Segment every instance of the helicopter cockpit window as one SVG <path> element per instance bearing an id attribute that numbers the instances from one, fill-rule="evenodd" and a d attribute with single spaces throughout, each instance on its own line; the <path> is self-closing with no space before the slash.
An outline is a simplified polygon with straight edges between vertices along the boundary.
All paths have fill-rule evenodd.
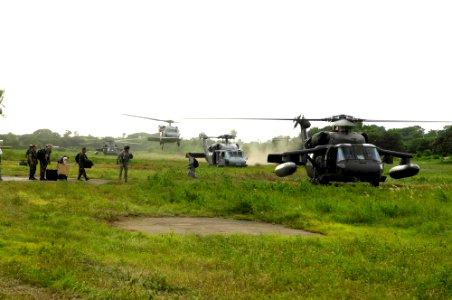
<path id="1" fill-rule="evenodd" d="M 376 148 L 374 147 L 362 146 L 358 146 L 354 145 L 356 146 L 342 146 L 338 147 L 337 152 L 337 161 L 350 160 L 348 159 L 360 160 L 369 159 L 379 161 L 381 161 L 380 157 Z"/>
<path id="2" fill-rule="evenodd" d="M 228 151 L 227 154 L 228 157 L 237 157 L 242 158 L 243 156 L 243 152 L 241 151 Z"/>

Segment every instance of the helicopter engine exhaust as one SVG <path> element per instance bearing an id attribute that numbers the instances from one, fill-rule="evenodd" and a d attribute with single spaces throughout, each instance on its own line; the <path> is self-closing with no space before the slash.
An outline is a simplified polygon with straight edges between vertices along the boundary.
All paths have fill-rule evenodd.
<path id="1" fill-rule="evenodd" d="M 297 165 L 293 162 L 284 162 L 286 163 L 279 164 L 275 169 L 275 174 L 279 177 L 283 177 L 291 175 L 297 170 Z"/>
<path id="2" fill-rule="evenodd" d="M 410 164 L 405 164 L 394 167 L 390 169 L 389 174 L 393 179 L 399 179 L 414 176 L 419 173 L 420 168 L 417 164 L 413 164 L 409 163 Z"/>

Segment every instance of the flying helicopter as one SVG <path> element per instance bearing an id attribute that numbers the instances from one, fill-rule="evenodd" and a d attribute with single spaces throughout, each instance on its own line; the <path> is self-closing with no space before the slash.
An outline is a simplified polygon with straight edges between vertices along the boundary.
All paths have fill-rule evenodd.
<path id="1" fill-rule="evenodd" d="M 383 175 L 384 163 L 393 164 L 393 157 L 400 157 L 400 164 L 389 170 L 389 176 L 395 179 L 399 179 L 414 176 L 420 172 L 419 165 L 411 163 L 412 154 L 384 149 L 370 143 L 366 134 L 351 131 L 355 124 L 365 122 L 440 122 L 445 123 L 450 121 L 377 120 L 362 119 L 342 114 L 326 118 L 308 119 L 300 116 L 293 118 L 219 118 L 223 119 L 250 120 L 281 120 L 294 122 L 294 128 L 300 125 L 302 145 L 299 150 L 273 154 L 268 154 L 266 162 L 279 164 L 275 169 L 275 174 L 280 177 L 289 176 L 296 172 L 298 166 L 304 166 L 312 182 L 318 184 L 327 184 L 331 182 L 353 182 L 358 181 L 367 182 L 376 187 L 388 177 Z M 321 131 L 310 137 L 307 130 L 311 125 L 310 121 L 319 121 L 332 122 L 333 131 Z"/>
<path id="2" fill-rule="evenodd" d="M 176 143 L 179 148 L 181 139 L 180 136 L 180 132 L 177 126 L 172 126 L 172 124 L 177 122 L 173 120 L 164 120 L 153 118 L 142 116 L 133 115 L 127 114 L 122 114 L 130 117 L 140 118 L 157 121 L 163 122 L 169 125 L 158 125 L 158 133 L 153 134 L 147 138 L 150 141 L 155 141 L 160 143 L 162 151 L 165 143 Z"/>
<path id="3" fill-rule="evenodd" d="M 235 139 L 235 135 L 230 134 L 226 134 L 218 136 L 212 137 L 207 136 L 205 133 L 200 133 L 199 138 L 203 140 L 202 144 L 204 152 L 202 153 L 191 153 L 193 157 L 200 158 L 205 158 L 207 162 L 211 165 L 219 167 L 231 166 L 244 167 L 246 166 L 246 157 L 244 152 L 240 149 L 239 144 L 230 141 Z M 220 140 L 208 146 L 208 139 L 215 138 Z"/>

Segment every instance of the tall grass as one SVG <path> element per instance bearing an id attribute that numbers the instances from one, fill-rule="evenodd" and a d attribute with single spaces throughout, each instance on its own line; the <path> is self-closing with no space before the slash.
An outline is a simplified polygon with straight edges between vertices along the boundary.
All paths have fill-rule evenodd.
<path id="1" fill-rule="evenodd" d="M 321 186 L 310 184 L 302 170 L 290 178 L 276 178 L 272 173 L 273 167 L 264 165 L 244 168 L 214 168 L 202 163 L 197 172 L 199 180 L 186 177 L 186 161 L 182 159 L 165 160 L 139 153 L 130 170 L 130 181 L 127 185 L 116 182 L 117 171 L 114 158 L 100 156 L 89 173 L 89 177 L 112 179 L 108 184 L 98 185 L 80 182 L 0 182 L 0 283 L 0 298 L 19 298 L 37 291 L 44 298 L 125 299 L 174 298 L 222 299 L 305 298 L 338 299 L 450 299 L 452 295 L 451 217 L 452 213 L 452 165 L 437 160 L 421 162 L 421 173 L 416 177 L 397 181 L 389 179 L 378 188 L 362 183 Z M 114 221 L 124 217 L 173 215 L 184 216 L 212 216 L 263 221 L 323 233 L 321 237 L 286 237 L 274 235 L 250 236 L 237 234 L 208 236 L 168 234 L 151 235 L 123 230 L 112 225 Z M 4 175 L 26 176 L 28 169 L 18 165 L 16 160 L 7 159 L 3 164 Z M 21 289 L 14 288 L 19 281 Z"/>

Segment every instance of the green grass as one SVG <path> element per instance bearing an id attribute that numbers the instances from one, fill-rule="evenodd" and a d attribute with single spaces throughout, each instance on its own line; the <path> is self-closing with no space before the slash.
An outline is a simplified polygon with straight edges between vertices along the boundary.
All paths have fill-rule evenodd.
<path id="1" fill-rule="evenodd" d="M 138 152 L 130 168 L 130 182 L 122 185 L 116 182 L 117 172 L 114 157 L 92 156 L 96 165 L 87 173 L 92 178 L 112 179 L 109 184 L 93 185 L 82 182 L 0 182 L 0 299 L 69 298 L 98 299 L 269 299 L 313 298 L 318 299 L 450 299 L 452 295 L 452 221 L 452 164 L 447 161 L 433 160 L 419 162 L 422 171 L 416 177 L 400 180 L 389 179 L 378 188 L 361 183 L 320 186 L 310 184 L 303 170 L 288 178 L 278 178 L 272 174 L 273 166 L 255 166 L 244 168 L 214 168 L 202 163 L 196 174 L 201 178 L 196 180 L 186 177 L 186 159 Z M 285 237 L 273 235 L 254 236 L 240 235 L 212 235 L 208 236 L 168 234 L 151 235 L 125 231 L 110 225 L 114 221 L 126 216 L 208 216 L 263 221 L 323 233 L 323 237 Z M 12 150 L 5 150 L 5 159 L 2 163 L 3 175 L 26 176 L 28 169 L 17 164 L 20 155 Z M 76 176 L 76 168 L 72 167 L 70 177 Z"/>

